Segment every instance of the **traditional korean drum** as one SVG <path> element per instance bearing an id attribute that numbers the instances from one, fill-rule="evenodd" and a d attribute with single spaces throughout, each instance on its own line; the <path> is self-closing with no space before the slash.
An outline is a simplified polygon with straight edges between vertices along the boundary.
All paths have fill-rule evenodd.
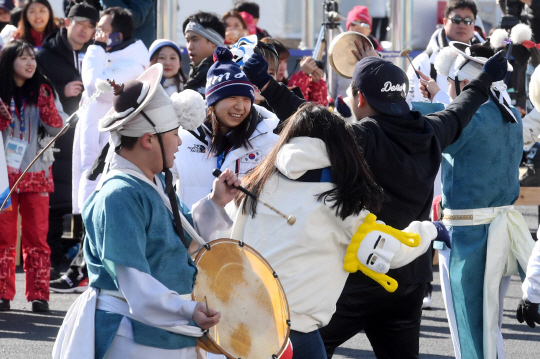
<path id="1" fill-rule="evenodd" d="M 372 48 L 373 45 L 369 38 L 357 32 L 352 31 L 348 31 L 340 34 L 333 39 L 328 49 L 329 62 L 334 71 L 343 77 L 351 79 L 357 62 L 358 60 L 351 50 L 356 50 L 357 48 L 354 41 L 367 42 Z"/>
<path id="2" fill-rule="evenodd" d="M 209 307 L 221 312 L 220 322 L 209 330 L 207 334 L 198 339 L 198 346 L 209 353 L 222 354 L 231 359 L 268 359 L 275 358 L 288 359 L 292 358 L 292 350 L 289 339 L 290 319 L 288 303 L 283 289 L 277 275 L 266 260 L 255 250 L 242 242 L 230 239 L 221 239 L 209 243 L 209 249 L 203 248 L 194 259 L 198 269 L 198 274 L 192 296 L 195 301 L 204 302 L 206 296 Z"/>

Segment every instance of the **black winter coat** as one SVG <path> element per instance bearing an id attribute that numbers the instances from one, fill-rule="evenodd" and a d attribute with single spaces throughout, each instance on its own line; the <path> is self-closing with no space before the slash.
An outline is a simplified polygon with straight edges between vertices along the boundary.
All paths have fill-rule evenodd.
<path id="1" fill-rule="evenodd" d="M 53 84 L 61 102 L 65 113 L 69 115 L 73 114 L 78 108 L 82 95 L 74 97 L 65 97 L 64 92 L 64 88 L 67 83 L 77 80 L 82 80 L 78 68 L 80 67 L 79 52 L 84 53 L 86 46 L 80 51 L 74 51 L 67 40 L 67 29 L 63 28 L 52 33 L 46 38 L 40 51 L 37 53 L 36 58 L 41 71 L 50 79 Z M 60 137 L 55 143 L 56 152 L 54 154 L 55 160 L 52 167 L 55 188 L 54 192 L 50 194 L 50 208 L 71 208 L 72 204 L 72 163 L 73 143 L 75 128 L 70 128 L 65 134 Z"/>
<path id="2" fill-rule="evenodd" d="M 190 70 L 188 79 L 183 89 L 190 89 L 199 92 L 204 98 L 205 96 L 206 79 L 208 70 L 214 64 L 213 58 L 213 54 L 203 60 L 198 66 L 194 66 L 192 62 L 190 65 Z"/>
<path id="3" fill-rule="evenodd" d="M 54 86 L 61 102 L 65 113 L 70 115 L 78 109 L 82 94 L 75 97 L 65 97 L 64 92 L 64 88 L 67 83 L 74 81 L 81 81 L 80 69 L 79 53 L 84 53 L 86 49 L 86 45 L 81 51 L 74 51 L 69 43 L 67 39 L 67 28 L 62 28 L 50 34 L 44 41 L 41 50 L 36 54 L 36 59 L 41 71 L 50 79 Z"/>

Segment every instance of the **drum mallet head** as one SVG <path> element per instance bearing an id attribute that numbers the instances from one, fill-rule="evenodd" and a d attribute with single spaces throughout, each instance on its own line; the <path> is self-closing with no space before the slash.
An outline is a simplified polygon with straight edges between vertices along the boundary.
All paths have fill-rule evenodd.
<path id="1" fill-rule="evenodd" d="M 421 78 L 414 66 L 410 57 L 409 56 L 411 50 L 407 48 L 404 48 L 400 53 L 400 55 L 401 57 L 406 56 L 408 59 L 410 63 L 410 64 L 418 78 L 420 80 Z"/>
<path id="2" fill-rule="evenodd" d="M 284 214 L 267 203 L 261 200 L 254 194 L 248 190 L 241 186 L 237 186 L 236 188 L 242 192 L 260 202 L 278 214 L 286 219 L 288 224 L 291 225 L 295 224 L 296 220 L 295 216 L 290 215 L 288 216 Z M 214 169 L 212 173 L 217 179 L 220 176 L 222 172 L 218 169 Z"/>

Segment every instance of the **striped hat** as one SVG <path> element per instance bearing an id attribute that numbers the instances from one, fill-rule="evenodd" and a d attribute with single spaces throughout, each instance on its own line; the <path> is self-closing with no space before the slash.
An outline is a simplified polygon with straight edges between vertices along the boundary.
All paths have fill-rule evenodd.
<path id="1" fill-rule="evenodd" d="M 213 57 L 215 62 L 210 68 L 207 73 L 206 94 L 206 99 L 207 107 L 212 106 L 219 101 L 225 98 L 233 96 L 244 96 L 249 98 L 253 104 L 254 98 L 254 91 L 253 86 L 249 81 L 246 76 L 237 64 L 233 60 L 232 54 L 226 47 L 217 47 Z"/>

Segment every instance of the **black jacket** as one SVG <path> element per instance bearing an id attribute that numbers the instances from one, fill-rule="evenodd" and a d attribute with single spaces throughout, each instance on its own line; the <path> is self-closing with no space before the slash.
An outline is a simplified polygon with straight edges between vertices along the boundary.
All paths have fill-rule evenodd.
<path id="1" fill-rule="evenodd" d="M 267 100 L 265 101 L 281 122 L 285 121 L 289 117 L 296 112 L 296 110 L 307 100 L 295 94 L 294 89 L 291 91 L 284 83 L 279 83 L 275 80 L 271 79 L 266 89 L 260 93 Z"/>
<path id="2" fill-rule="evenodd" d="M 78 68 L 80 66 L 79 59 L 79 52 L 84 53 L 86 46 L 80 51 L 74 51 L 67 40 L 67 29 L 63 28 L 52 33 L 46 38 L 40 51 L 37 53 L 36 58 L 41 71 L 50 79 L 54 86 L 61 102 L 65 113 L 70 115 L 78 109 L 82 94 L 75 97 L 65 97 L 64 92 L 64 88 L 67 83 L 76 80 L 82 80 Z M 52 168 L 55 190 L 50 196 L 50 208 L 71 208 L 72 204 L 72 152 L 75 129 L 71 128 L 56 141 L 54 147 L 58 150 L 54 153 L 55 161 Z"/>
<path id="3" fill-rule="evenodd" d="M 35 56 L 41 71 L 50 79 L 54 86 L 61 102 L 65 113 L 70 115 L 78 109 L 82 94 L 75 97 L 65 97 L 64 92 L 64 88 L 67 83 L 77 80 L 81 81 L 79 57 L 79 53 L 84 53 L 86 50 L 86 46 L 82 49 L 78 51 L 73 50 L 67 39 L 67 28 L 62 28 L 52 33 L 45 39 L 41 49 Z"/>
<path id="4" fill-rule="evenodd" d="M 467 126 L 478 109 L 488 98 L 488 91 L 492 81 L 488 74 L 482 73 L 479 79 L 473 80 L 453 102 L 445 110 L 423 117 L 419 112 L 413 111 L 402 117 L 379 115 L 363 119 L 353 124 L 353 128 L 357 142 L 362 149 L 366 160 L 379 185 L 383 188 L 388 198 L 377 215 L 378 219 L 395 228 L 402 229 L 415 220 L 428 220 L 433 196 L 433 186 L 442 158 L 442 151 L 449 145 L 458 139 L 463 129 Z M 404 285 L 428 282 L 432 280 L 431 251 L 429 251 L 408 265 L 398 269 L 389 271 L 388 275 Z M 285 91 L 286 87 L 272 81 L 262 94 L 280 119 L 291 115 L 305 101 Z M 358 272 L 348 276 L 347 286 L 368 285 L 378 286 L 377 282 Z"/>
<path id="5" fill-rule="evenodd" d="M 375 213 L 380 220 L 393 227 L 403 229 L 411 222 L 417 220 L 428 220 L 433 197 L 433 185 L 441 163 L 443 150 L 459 138 L 463 129 L 467 126 L 478 109 L 489 98 L 488 90 L 491 83 L 491 77 L 483 72 L 479 79 L 473 80 L 464 90 L 445 110 L 426 116 L 414 111 L 403 117 L 396 117 L 381 115 L 363 119 L 352 125 L 369 167 L 388 198 L 379 213 Z M 412 284 L 432 281 L 432 258 L 431 251 L 429 251 L 408 265 L 398 269 L 389 271 L 388 275 L 402 284 Z M 378 284 L 359 272 L 349 276 L 348 283 Z"/>
<path id="6" fill-rule="evenodd" d="M 207 73 L 209 69 L 214 63 L 213 58 L 213 54 L 202 61 L 198 66 L 194 66 L 192 62 L 190 65 L 190 70 L 188 79 L 183 89 L 190 89 L 199 92 L 205 98 L 205 90 Z"/>

